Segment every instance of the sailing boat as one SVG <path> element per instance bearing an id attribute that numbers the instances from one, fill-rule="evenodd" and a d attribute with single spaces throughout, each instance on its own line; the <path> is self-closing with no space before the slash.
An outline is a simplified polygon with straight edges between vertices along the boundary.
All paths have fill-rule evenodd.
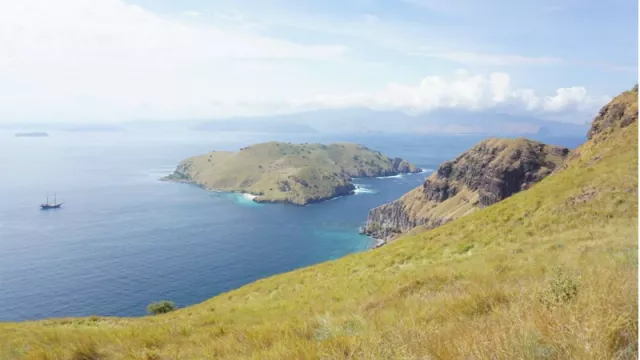
<path id="1" fill-rule="evenodd" d="M 53 204 L 50 204 L 48 194 L 47 196 L 47 200 L 45 204 L 40 204 L 41 210 L 57 209 L 59 208 L 64 204 L 62 203 L 57 203 L 56 194 L 54 194 L 54 200 Z"/>

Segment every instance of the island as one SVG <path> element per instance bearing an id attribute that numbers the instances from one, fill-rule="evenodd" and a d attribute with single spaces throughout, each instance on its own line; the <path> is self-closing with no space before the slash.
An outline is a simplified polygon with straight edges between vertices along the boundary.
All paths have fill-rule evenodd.
<path id="1" fill-rule="evenodd" d="M 183 160 L 172 174 L 162 179 L 167 181 L 184 182 L 198 185 L 206 189 L 251 194 L 255 202 L 288 203 L 298 205 L 304 205 L 354 193 L 355 187 L 351 182 L 353 177 L 378 177 L 421 172 L 421 169 L 401 158 L 390 158 L 378 151 L 372 150 L 362 145 L 350 143 L 320 144 L 296 144 L 281 142 L 267 142 L 243 148 L 236 152 L 216 151 Z"/>
<path id="2" fill-rule="evenodd" d="M 44 132 L 21 132 L 15 134 L 15 137 L 47 137 L 49 136 L 48 133 Z"/>

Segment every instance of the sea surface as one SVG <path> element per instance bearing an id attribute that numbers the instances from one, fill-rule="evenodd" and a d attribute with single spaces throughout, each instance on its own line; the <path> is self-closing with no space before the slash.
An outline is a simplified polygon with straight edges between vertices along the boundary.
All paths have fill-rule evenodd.
<path id="1" fill-rule="evenodd" d="M 364 135 L 285 135 L 233 133 L 159 132 L 73 133 L 51 132 L 49 138 L 15 138 L 12 133 L 0 133 L 0 321 L 10 321 L 72 316 L 141 316 L 150 302 L 167 299 L 181 307 L 191 305 L 261 278 L 364 251 L 374 245 L 374 240 L 358 234 L 358 228 L 364 224 L 369 209 L 395 199 L 417 186 L 443 161 L 454 158 L 482 139 L 478 136 Z M 256 204 L 243 195 L 210 192 L 191 185 L 162 182 L 159 178 L 172 172 L 178 162 L 187 157 L 213 150 L 235 150 L 254 143 L 269 140 L 313 142 L 355 141 L 391 156 L 403 157 L 425 169 L 425 173 L 384 178 L 353 179 L 358 188 L 357 194 L 303 207 L 279 204 Z M 65 203 L 61 210 L 39 211 L 39 204 L 54 193 Z M 541 140 L 572 147 L 581 143 L 583 138 L 550 138 Z"/>

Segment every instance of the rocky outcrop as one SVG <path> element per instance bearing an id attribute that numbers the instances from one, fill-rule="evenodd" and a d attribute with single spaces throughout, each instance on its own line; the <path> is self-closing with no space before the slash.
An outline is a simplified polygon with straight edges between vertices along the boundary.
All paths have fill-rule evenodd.
<path id="1" fill-rule="evenodd" d="M 629 129 L 632 124 L 637 124 L 638 118 L 638 84 L 630 90 L 624 92 L 615 97 L 607 104 L 602 107 L 592 122 L 591 127 L 587 135 L 588 141 L 576 149 L 573 153 L 570 160 L 564 166 L 577 166 L 590 167 L 600 162 L 604 158 L 608 156 L 616 156 L 616 151 L 613 151 L 611 147 L 605 146 L 599 146 L 599 144 L 614 141 L 619 144 L 626 144 L 626 146 L 638 146 L 634 140 L 629 143 L 629 137 L 624 134 L 634 131 Z"/>
<path id="2" fill-rule="evenodd" d="M 547 145 L 526 139 L 488 139 L 478 144 L 454 160 L 445 162 L 419 187 L 409 192 L 399 199 L 371 210 L 362 232 L 377 238 L 390 239 L 415 227 L 423 225 L 429 228 L 437 227 L 477 209 L 491 205 L 520 191 L 525 190 L 557 169 L 566 159 L 570 152 L 567 148 Z"/>
<path id="3" fill-rule="evenodd" d="M 600 112 L 593 121 L 587 136 L 589 140 L 601 141 L 607 136 L 600 136 L 600 139 L 593 139 L 598 135 L 605 135 L 610 132 L 614 131 L 618 128 L 624 128 L 638 120 L 638 107 L 637 103 L 638 93 L 638 84 L 632 90 L 625 92 L 618 96 L 609 103 L 601 108 Z"/>
<path id="4" fill-rule="evenodd" d="M 421 169 L 408 162 L 409 161 L 399 158 L 394 158 L 390 161 L 392 162 L 392 166 L 393 172 L 398 173 L 396 174 L 405 173 L 416 173 L 421 171 Z"/>

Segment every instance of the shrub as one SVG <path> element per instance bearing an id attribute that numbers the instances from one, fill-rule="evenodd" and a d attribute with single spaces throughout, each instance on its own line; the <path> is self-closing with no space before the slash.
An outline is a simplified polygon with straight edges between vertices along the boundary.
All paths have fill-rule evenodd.
<path id="1" fill-rule="evenodd" d="M 165 300 L 164 300 L 152 303 L 147 306 L 147 312 L 154 315 L 167 313 L 172 311 L 176 309 L 176 308 L 175 304 L 171 301 Z"/>
<path id="2" fill-rule="evenodd" d="M 579 285 L 577 279 L 569 275 L 563 267 L 555 267 L 553 276 L 548 283 L 547 291 L 543 300 L 544 303 L 549 306 L 561 303 L 565 303 L 568 302 L 577 296 Z"/>

